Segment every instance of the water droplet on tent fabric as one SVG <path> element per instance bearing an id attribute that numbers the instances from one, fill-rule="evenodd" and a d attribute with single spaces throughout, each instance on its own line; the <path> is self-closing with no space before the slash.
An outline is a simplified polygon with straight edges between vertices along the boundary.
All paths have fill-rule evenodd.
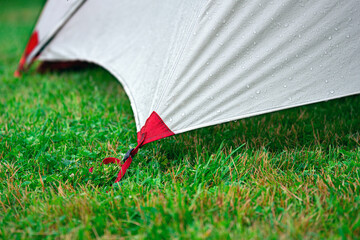
<path id="1" fill-rule="evenodd" d="M 287 87 L 286 83 L 285 85 L 283 85 L 284 88 L 288 88 Z"/>
<path id="2" fill-rule="evenodd" d="M 331 40 L 332 38 L 332 36 L 330 36 L 329 35 L 328 40 Z"/>
<path id="3" fill-rule="evenodd" d="M 257 90 L 256 93 L 259 94 L 262 92 L 259 90 Z"/>
<path id="4" fill-rule="evenodd" d="M 169 121 L 172 122 L 174 120 L 170 117 Z"/>
<path id="5" fill-rule="evenodd" d="M 332 90 L 330 92 L 331 94 L 335 94 L 333 93 L 336 91 Z"/>

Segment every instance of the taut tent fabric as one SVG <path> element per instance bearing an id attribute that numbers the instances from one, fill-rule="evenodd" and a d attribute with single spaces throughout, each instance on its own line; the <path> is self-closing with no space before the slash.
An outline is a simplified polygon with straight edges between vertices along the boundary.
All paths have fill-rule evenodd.
<path id="1" fill-rule="evenodd" d="M 122 84 L 131 101 L 141 145 L 164 137 L 207 126 L 279 110 L 360 93 L 360 0 L 348 0 L 295 1 L 287 0 L 270 1 L 266 0 L 193 0 L 189 1 L 177 0 L 164 1 L 156 0 L 93 0 L 82 1 L 48 0 L 33 33 L 47 37 L 26 55 L 26 64 L 31 63 L 36 55 L 40 60 L 53 61 L 65 61 L 80 60 L 96 63 L 111 72 Z"/>

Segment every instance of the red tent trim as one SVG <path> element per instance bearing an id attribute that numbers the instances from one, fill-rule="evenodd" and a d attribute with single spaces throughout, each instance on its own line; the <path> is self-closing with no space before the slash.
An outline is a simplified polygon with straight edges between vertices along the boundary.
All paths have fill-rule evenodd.
<path id="1" fill-rule="evenodd" d="M 19 62 L 19 66 L 18 67 L 14 74 L 16 78 L 17 77 L 20 76 L 20 72 L 23 71 L 25 63 L 27 58 L 34 49 L 39 43 L 38 32 L 36 31 L 34 31 L 31 36 L 26 47 L 24 52 Z"/>

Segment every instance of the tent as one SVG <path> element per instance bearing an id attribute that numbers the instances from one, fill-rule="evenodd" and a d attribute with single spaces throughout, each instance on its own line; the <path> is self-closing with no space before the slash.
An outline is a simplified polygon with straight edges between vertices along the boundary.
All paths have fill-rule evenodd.
<path id="1" fill-rule="evenodd" d="M 168 1 L 152 0 L 48 0 L 40 16 L 20 62 L 17 74 L 27 68 L 37 58 L 43 61 L 83 61 L 95 63 L 108 70 L 120 81 L 129 97 L 135 118 L 138 135 L 138 146 L 125 155 L 126 162 L 118 176 L 117 182 L 122 177 L 136 152 L 143 145 L 162 138 L 199 128 L 266 113 L 360 93 L 360 2 L 356 0 L 327 0 L 315 1 L 301 0 L 297 1 L 283 0 L 274 1 L 262 0 L 172 0 Z M 103 163 L 114 162 L 119 163 L 119 159 L 107 158 Z"/>

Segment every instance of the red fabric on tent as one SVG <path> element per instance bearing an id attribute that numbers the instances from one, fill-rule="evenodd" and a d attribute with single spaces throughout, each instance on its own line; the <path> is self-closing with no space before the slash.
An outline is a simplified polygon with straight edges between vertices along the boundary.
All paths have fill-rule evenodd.
<path id="1" fill-rule="evenodd" d="M 138 143 L 141 139 L 141 135 L 145 134 L 145 139 L 143 145 L 160 139 L 174 135 L 174 134 L 168 127 L 161 118 L 154 110 L 152 113 L 146 121 L 145 125 L 141 128 L 140 132 L 138 132 Z"/>

